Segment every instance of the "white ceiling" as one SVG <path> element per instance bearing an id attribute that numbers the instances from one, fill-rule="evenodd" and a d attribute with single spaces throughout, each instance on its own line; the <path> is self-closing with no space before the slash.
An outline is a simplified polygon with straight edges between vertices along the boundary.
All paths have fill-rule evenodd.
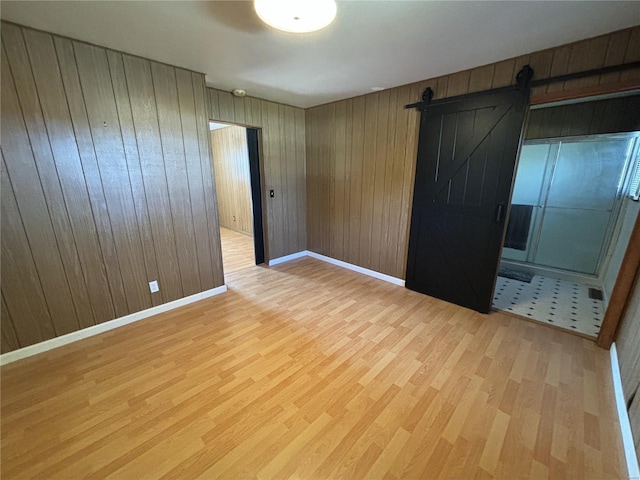
<path id="1" fill-rule="evenodd" d="M 2 1 L 0 15 L 3 19 L 205 73 L 208 85 L 229 91 L 235 88 L 245 89 L 249 95 L 305 108 L 370 92 L 372 88 L 396 86 L 466 69 L 640 24 L 640 2 L 602 2 L 478 1 L 339 1 L 336 21 L 325 30 L 310 34 L 287 34 L 263 25 L 253 10 L 252 2 L 140 1 Z"/>

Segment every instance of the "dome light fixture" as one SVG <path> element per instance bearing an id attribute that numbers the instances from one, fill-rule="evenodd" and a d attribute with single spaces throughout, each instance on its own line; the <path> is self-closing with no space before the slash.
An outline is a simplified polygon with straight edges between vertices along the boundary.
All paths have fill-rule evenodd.
<path id="1" fill-rule="evenodd" d="M 329 25 L 335 19 L 337 8 L 335 0 L 254 0 L 254 7 L 257 14 L 265 23 L 275 28 L 286 32 L 295 33 L 306 33 L 319 30 Z"/>

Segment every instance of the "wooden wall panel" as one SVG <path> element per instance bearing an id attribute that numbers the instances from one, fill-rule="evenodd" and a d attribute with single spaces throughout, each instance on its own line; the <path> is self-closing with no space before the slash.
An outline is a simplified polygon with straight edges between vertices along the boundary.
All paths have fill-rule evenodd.
<path id="1" fill-rule="evenodd" d="M 1 304 L 0 317 L 5 319 L 2 329 L 1 334 L 0 353 L 11 351 L 19 348 L 19 343 L 10 314 L 5 304 L 4 298 L 1 298 Z"/>
<path id="2" fill-rule="evenodd" d="M 2 352 L 6 352 L 221 285 L 223 280 L 213 178 L 208 137 L 204 76 L 113 51 L 3 22 L 2 27 L 2 273 Z M 160 292 L 152 295 L 147 284 L 152 280 L 159 280 Z"/>
<path id="3" fill-rule="evenodd" d="M 6 313 L 2 312 L 0 329 L 14 330 L 20 347 L 56 337 L 56 330 L 44 294 L 42 284 L 27 237 L 7 171 L 3 153 L 1 177 L 1 240 L 1 251 L 2 267 L 1 271 L 2 299 Z M 5 297 L 11 299 L 11 309 L 7 305 Z M 4 347 L 10 348 L 6 343 L 3 348 L 4 354 Z"/>
<path id="4" fill-rule="evenodd" d="M 636 277 L 634 290 L 630 300 L 624 312 L 620 325 L 620 329 L 616 341 L 624 393 L 627 401 L 633 396 L 640 386 L 640 275 L 640 271 Z M 640 429 L 638 433 L 640 436 Z"/>
<path id="5" fill-rule="evenodd" d="M 633 434 L 634 442 L 637 455 L 640 455 L 640 399 L 631 403 L 629 410 L 629 417 Z"/>
<path id="6" fill-rule="evenodd" d="M 196 267 L 200 281 L 200 291 L 214 288 L 211 252 L 209 248 L 208 221 L 196 221 L 196 219 L 206 220 L 206 208 L 205 204 L 203 175 L 201 161 L 201 155 L 206 155 L 208 150 L 201 151 L 200 138 L 198 134 L 198 127 L 203 128 L 202 122 L 198 125 L 195 103 L 195 96 L 192 73 L 182 69 L 176 69 L 175 73 L 176 77 L 180 110 L 180 119 L 183 136 L 190 139 L 190 141 L 183 141 L 189 197 L 188 201 L 191 213 L 196 252 Z"/>
<path id="7" fill-rule="evenodd" d="M 106 53 L 104 49 L 86 44 L 76 43 L 74 47 L 78 72 L 95 152 L 112 229 L 114 233 L 115 248 L 125 289 L 125 294 L 128 311 L 138 311 L 151 306 L 150 296 L 145 273 L 144 259 L 127 164 Z"/>
<path id="8" fill-rule="evenodd" d="M 107 55 L 118 115 L 121 128 L 124 151 L 127 161 L 129 179 L 131 183 L 132 196 L 135 207 L 135 213 L 138 224 L 145 267 L 147 274 L 150 278 L 158 278 L 158 271 L 149 219 L 136 138 L 127 85 L 127 81 L 121 52 L 107 51 Z M 154 306 L 162 303 L 162 297 L 158 295 L 150 295 L 151 301 Z"/>
<path id="9" fill-rule="evenodd" d="M 305 139 L 306 131 L 304 110 L 259 99 L 248 97 L 240 98 L 219 90 L 207 88 L 208 98 L 207 104 L 210 120 L 237 124 L 243 126 L 259 128 L 261 132 L 261 156 L 263 220 L 265 224 L 265 253 L 267 259 L 272 259 L 307 249 L 307 178 L 305 156 Z M 274 190 L 274 198 L 269 198 L 269 190 Z"/>
<path id="10" fill-rule="evenodd" d="M 94 226 L 90 202 L 86 189 L 76 187 L 84 182 L 84 174 L 73 136 L 73 130 L 64 93 L 64 89 L 56 60 L 56 53 L 53 40 L 49 35 L 34 31 L 25 31 L 24 36 L 29 55 L 33 59 L 31 66 L 44 121 L 50 140 L 51 151 L 55 164 L 51 164 L 51 170 L 42 172 L 42 177 L 49 186 L 49 190 L 54 193 L 50 208 L 52 217 L 61 222 L 60 229 L 64 231 L 59 242 L 60 247 L 66 251 L 65 256 L 71 260 L 72 273 L 68 275 L 69 284 L 78 308 L 78 317 L 81 328 L 112 318 L 113 308 L 97 292 L 108 291 L 108 284 L 99 254 L 98 241 Z M 73 239 L 77 235 L 85 235 L 86 241 L 78 243 Z"/>
<path id="11" fill-rule="evenodd" d="M 220 226 L 225 227 L 249 235 L 253 234 L 253 223 L 248 149 L 246 132 L 246 128 L 235 126 L 223 128 L 211 131 L 211 144 L 220 219 Z"/>
<path id="12" fill-rule="evenodd" d="M 211 147 L 208 116 L 209 101 L 204 76 L 196 73 L 192 73 L 192 80 L 200 157 L 200 165 L 203 182 L 203 197 L 208 237 L 208 246 L 210 254 L 213 286 L 222 285 L 224 281 L 222 255 L 219 236 L 211 233 L 215 230 L 219 230 L 219 215 L 214 180 L 213 166 L 211 160 Z M 204 283 L 209 274 L 201 274 Z"/>
<path id="13" fill-rule="evenodd" d="M 41 122 L 35 114 L 23 114 L 21 107 L 16 84 L 11 76 L 11 70 L 7 60 L 13 57 L 18 78 L 22 80 L 23 98 L 25 105 L 35 108 L 36 102 L 26 102 L 28 84 L 25 78 L 29 68 L 22 58 L 24 50 L 21 36 L 11 36 L 12 30 L 4 27 L 2 31 L 3 44 L 6 44 L 5 38 L 16 38 L 15 43 L 4 50 L 1 93 L 2 115 L 2 134 L 1 145 L 16 203 L 16 211 L 20 212 L 27 239 L 30 246 L 51 315 L 54 319 L 55 334 L 64 334 L 78 329 L 78 321 L 66 274 L 61 251 L 58 246 L 58 240 L 53 222 L 58 219 L 58 235 L 63 234 L 63 212 L 59 212 L 52 220 L 40 176 L 40 170 L 48 168 L 46 164 L 51 162 L 51 152 L 45 148 Z M 12 298 L 5 297 L 11 309 Z M 44 184 L 54 189 L 53 181 Z M 29 133 L 36 138 L 32 145 Z M 49 191 L 50 195 L 55 195 L 56 191 Z M 31 126 L 30 132 L 27 125 Z"/>
<path id="14" fill-rule="evenodd" d="M 200 283 L 194 231 L 194 219 L 192 215 L 187 171 L 178 97 L 176 85 L 175 69 L 169 66 L 152 62 L 151 67 L 158 114 L 158 119 L 164 162 L 164 167 L 168 181 L 169 198 L 176 244 L 180 246 L 177 250 L 179 271 L 184 295 L 192 295 L 200 290 Z"/>
<path id="15" fill-rule="evenodd" d="M 626 402 L 629 408 L 629 414 L 633 433 L 636 440 L 636 449 L 639 456 L 640 452 L 638 439 L 640 439 L 640 398 L 638 394 L 640 389 L 640 272 L 636 275 L 634 288 L 629 302 L 625 309 L 616 341 L 616 345 L 621 373 L 622 384 Z"/>
<path id="16" fill-rule="evenodd" d="M 550 138 L 567 136 L 599 134 L 621 132 L 630 132 L 640 130 L 640 95 L 633 95 L 624 97 L 531 110 L 525 134 L 526 139 Z"/>
<path id="17" fill-rule="evenodd" d="M 125 297 L 123 280 L 117 258 L 114 239 L 105 199 L 104 191 L 97 162 L 93 141 L 90 130 L 82 91 L 78 75 L 74 49 L 72 41 L 64 38 L 54 37 L 58 62 L 75 134 L 75 140 L 84 172 L 85 186 L 88 193 L 99 242 L 99 249 L 107 277 L 112 306 L 115 311 L 115 317 L 126 315 L 128 311 Z M 105 291 L 99 288 L 95 294 L 105 297 Z M 86 234 L 88 230 L 82 230 Z"/>
<path id="18" fill-rule="evenodd" d="M 312 108 L 306 110 L 307 214 L 308 249 L 316 252 L 400 278 L 405 276 L 409 221 L 417 149 L 418 111 L 403 109 L 405 104 L 419 101 L 424 88 L 431 86 L 436 99 L 513 84 L 521 67 L 529 63 L 534 70 L 536 79 L 635 61 L 640 57 L 640 26 L 626 30 L 448 75 Z M 626 90 L 640 87 L 640 69 L 538 87 L 532 93 L 532 102 L 548 101 L 610 90 Z M 569 133 L 584 130 L 585 117 L 568 129 Z M 605 114 L 592 111 L 590 129 L 603 127 L 595 125 L 595 120 Z M 629 111 L 632 116 L 637 110 L 630 106 Z M 343 141 L 346 132 L 349 142 Z M 543 130 L 537 127 L 538 135 Z"/>
<path id="19" fill-rule="evenodd" d="M 163 302 L 174 300 L 183 296 L 179 270 L 175 236 L 168 190 L 168 180 L 165 173 L 158 170 L 157 159 L 163 156 L 154 89 L 151 71 L 151 62 L 137 57 L 124 56 L 123 60 L 129 91 L 131 108 L 139 154 L 140 167 L 148 209 L 149 220 L 158 267 L 158 277 L 161 288 L 159 294 Z"/>

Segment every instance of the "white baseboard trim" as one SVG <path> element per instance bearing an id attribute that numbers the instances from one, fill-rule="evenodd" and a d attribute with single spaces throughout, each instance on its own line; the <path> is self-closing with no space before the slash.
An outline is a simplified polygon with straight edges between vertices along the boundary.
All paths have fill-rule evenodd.
<path id="1" fill-rule="evenodd" d="M 306 254 L 310 257 L 314 258 L 363 274 L 400 286 L 405 286 L 405 280 L 382 273 L 362 267 L 339 260 L 310 251 L 306 251 Z"/>
<path id="2" fill-rule="evenodd" d="M 276 265 L 291 260 L 307 256 L 363 274 L 400 286 L 405 286 L 405 281 L 401 279 L 369 269 L 352 264 L 310 251 L 307 250 L 274 259 L 269 261 L 269 266 Z"/>
<path id="3" fill-rule="evenodd" d="M 628 478 L 631 480 L 636 480 L 640 479 L 640 470 L 636 453 L 633 436 L 630 423 L 623 391 L 617 351 L 615 342 L 611 345 L 610 352 L 614 390 L 620 425 L 628 472 Z"/>
<path id="4" fill-rule="evenodd" d="M 286 262 L 292 260 L 299 258 L 300 258 L 307 255 L 307 251 L 301 251 L 299 252 L 284 256 L 269 260 L 268 265 L 271 266 Z"/>
<path id="5" fill-rule="evenodd" d="M 215 288 L 156 306 L 96 325 L 51 339 L 0 355 L 0 365 L 4 365 L 12 362 L 66 345 L 137 321 L 210 297 L 223 293 L 227 291 L 227 286 L 223 285 Z"/>

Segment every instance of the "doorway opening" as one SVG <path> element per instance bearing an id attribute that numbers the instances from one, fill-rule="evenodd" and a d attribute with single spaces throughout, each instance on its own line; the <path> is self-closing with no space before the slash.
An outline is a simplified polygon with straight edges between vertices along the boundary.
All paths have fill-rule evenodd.
<path id="1" fill-rule="evenodd" d="M 533 110 L 521 152 L 516 172 L 509 217 L 493 301 L 493 308 L 532 320 L 536 320 L 594 338 L 598 336 L 602 323 L 640 207 L 638 200 L 638 180 L 640 176 L 640 133 L 635 120 L 625 124 L 615 103 L 626 102 L 637 103 L 639 96 L 634 99 L 614 99 L 593 102 L 585 109 L 585 103 Z M 551 124 L 559 108 L 563 109 L 562 120 L 541 134 L 532 132 L 540 122 Z M 616 116 L 617 126 L 607 126 L 607 111 L 610 117 Z"/>
<path id="2" fill-rule="evenodd" d="M 262 214 L 262 200 L 260 184 L 259 133 L 258 129 L 210 121 L 209 125 L 213 167 L 218 204 L 219 222 L 224 276 L 264 262 L 264 248 Z"/>

